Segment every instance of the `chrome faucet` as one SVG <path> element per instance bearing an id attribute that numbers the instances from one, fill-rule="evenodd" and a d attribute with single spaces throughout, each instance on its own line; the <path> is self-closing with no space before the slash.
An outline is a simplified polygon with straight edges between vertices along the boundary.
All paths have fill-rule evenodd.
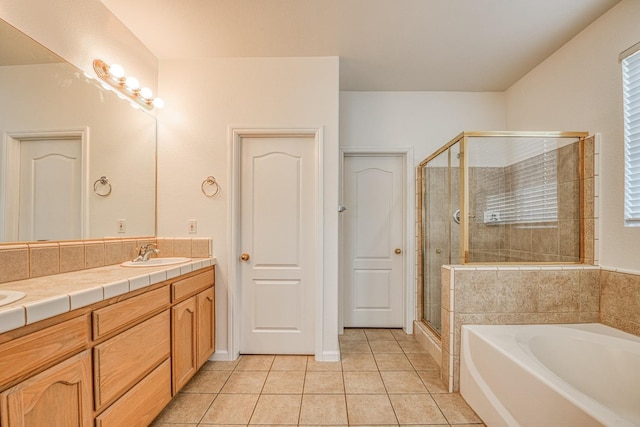
<path id="1" fill-rule="evenodd" d="M 132 262 L 141 262 L 148 261 L 151 254 L 157 254 L 161 252 L 157 248 L 157 244 L 153 243 L 142 244 L 138 251 L 138 256 Z"/>

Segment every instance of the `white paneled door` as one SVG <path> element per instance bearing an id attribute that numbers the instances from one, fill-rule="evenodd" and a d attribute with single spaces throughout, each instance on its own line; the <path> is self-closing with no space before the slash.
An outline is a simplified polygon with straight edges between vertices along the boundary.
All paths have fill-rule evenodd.
<path id="1" fill-rule="evenodd" d="M 381 156 L 349 155 L 344 158 L 343 180 L 344 184 L 344 203 L 348 209 L 343 213 L 343 231 L 344 267 L 343 271 L 344 319 L 344 327 L 403 327 L 404 255 L 404 224 L 405 212 L 404 183 L 405 177 L 403 156 Z"/>
<path id="2" fill-rule="evenodd" d="M 81 207 L 82 177 L 82 144 L 80 138 L 33 140 L 23 140 L 20 145 L 19 235 L 17 240 L 24 241 L 58 240 L 78 239 L 82 237 Z"/>
<path id="3" fill-rule="evenodd" d="M 317 204 L 318 197 L 316 141 L 314 137 L 286 136 L 282 137 L 243 137 L 241 141 L 240 204 L 240 251 L 239 255 L 241 322 L 240 352 L 246 354 L 313 354 L 315 342 L 314 328 L 315 324 L 314 307 L 315 302 L 318 223 Z"/>

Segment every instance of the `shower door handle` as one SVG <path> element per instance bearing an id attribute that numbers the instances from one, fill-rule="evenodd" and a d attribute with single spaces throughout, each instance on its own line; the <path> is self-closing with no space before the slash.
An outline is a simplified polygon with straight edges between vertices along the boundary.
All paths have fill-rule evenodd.
<path id="1" fill-rule="evenodd" d="M 460 224 L 460 209 L 458 209 L 453 213 L 452 218 L 457 224 Z"/>

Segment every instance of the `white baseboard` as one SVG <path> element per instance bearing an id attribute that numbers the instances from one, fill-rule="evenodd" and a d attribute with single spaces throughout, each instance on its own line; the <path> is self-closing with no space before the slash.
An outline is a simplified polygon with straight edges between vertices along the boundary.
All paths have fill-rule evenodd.
<path id="1" fill-rule="evenodd" d="M 232 358 L 231 359 L 229 352 L 225 350 L 216 350 L 214 353 L 208 360 L 213 361 L 231 361 L 236 359 Z"/>
<path id="2" fill-rule="evenodd" d="M 316 355 L 316 361 L 323 362 L 338 362 L 341 360 L 340 357 L 340 352 L 338 351 L 325 351 L 320 354 L 321 355 Z"/>

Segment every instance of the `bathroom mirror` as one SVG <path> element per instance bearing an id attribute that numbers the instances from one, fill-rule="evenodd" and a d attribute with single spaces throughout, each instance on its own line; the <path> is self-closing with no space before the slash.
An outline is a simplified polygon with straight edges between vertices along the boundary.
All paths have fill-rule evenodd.
<path id="1" fill-rule="evenodd" d="M 0 242 L 62 240 L 155 235 L 156 120 L 147 111 L 134 109 L 128 101 L 119 98 L 115 92 L 102 88 L 99 83 L 4 21 L 0 20 Z"/>

